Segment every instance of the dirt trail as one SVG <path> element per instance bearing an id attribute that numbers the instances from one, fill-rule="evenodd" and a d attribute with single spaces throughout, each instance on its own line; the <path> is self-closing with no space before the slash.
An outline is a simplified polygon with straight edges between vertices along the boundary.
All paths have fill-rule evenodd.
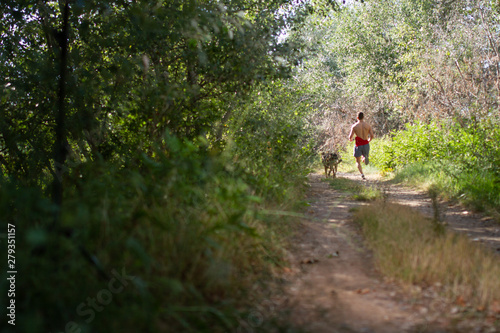
<path id="1" fill-rule="evenodd" d="M 350 198 L 348 194 L 333 190 L 322 174 L 311 174 L 309 178 L 310 186 L 308 197 L 310 205 L 299 232 L 294 240 L 295 247 L 290 252 L 291 271 L 286 277 L 285 297 L 287 298 L 286 307 L 290 314 L 289 319 L 296 327 L 300 327 L 306 332 L 321 333 L 326 332 L 331 333 L 358 332 L 362 333 L 419 332 L 457 332 L 449 330 L 450 322 L 454 320 L 453 309 L 436 295 L 431 293 L 426 299 L 423 291 L 419 290 L 419 297 L 412 297 L 409 291 L 386 279 L 375 269 L 371 253 L 364 245 L 359 232 L 352 222 L 351 208 L 364 204 Z M 493 247 L 500 247 L 500 231 L 500 227 L 471 214 L 461 212 L 458 206 L 449 206 L 442 204 L 447 223 L 457 229 L 462 229 L 466 225 L 483 226 L 479 228 L 461 230 Z M 376 185 L 384 188 L 390 200 L 420 209 L 426 214 L 432 215 L 432 201 L 424 194 L 398 186 L 388 186 L 373 177 L 368 177 L 367 185 Z M 477 332 L 496 332 L 470 321 L 464 324 L 464 332 L 468 332 L 471 327 L 481 328 Z M 339 173 L 339 177 L 348 178 L 362 182 L 357 174 Z"/>

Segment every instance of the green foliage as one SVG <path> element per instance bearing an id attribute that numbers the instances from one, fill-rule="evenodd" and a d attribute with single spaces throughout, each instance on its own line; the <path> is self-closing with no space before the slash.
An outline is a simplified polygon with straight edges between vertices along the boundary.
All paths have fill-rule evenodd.
<path id="1" fill-rule="evenodd" d="M 74 322 L 85 332 L 104 331 L 164 331 L 161 327 L 168 327 L 167 331 L 191 330 L 202 331 L 236 328 L 239 314 L 234 308 L 245 303 L 243 296 L 256 279 L 268 276 L 282 258 L 280 247 L 284 227 L 274 222 L 278 217 L 257 213 L 268 206 L 254 192 L 263 192 L 248 185 L 254 177 L 222 157 L 213 157 L 203 144 L 195 145 L 170 136 L 165 138 L 167 151 L 157 150 L 154 158 L 143 155 L 124 163 L 82 163 L 66 180 L 67 191 L 62 211 L 61 226 L 54 229 L 52 222 L 55 208 L 38 189 L 17 188 L 14 183 L 4 180 L 1 187 L 1 213 L 7 222 L 15 224 L 18 231 L 16 258 L 22 271 L 16 283 L 20 332 L 62 332 L 68 322 Z M 115 275 L 114 271 L 132 277 L 122 291 L 113 294 L 112 301 L 103 305 L 103 311 L 93 311 L 95 317 L 90 315 L 92 307 L 88 302 L 89 297 L 99 299 L 101 290 L 110 290 L 109 284 Z M 56 285 L 59 293 L 53 292 Z"/>
<path id="2" fill-rule="evenodd" d="M 370 117 L 377 134 L 386 134 L 392 130 L 401 128 L 409 121 L 440 119 L 483 117 L 496 108 L 495 82 L 498 78 L 489 59 L 495 58 L 499 37 L 496 28 L 498 21 L 495 2 L 475 3 L 467 0 L 447 1 L 389 0 L 350 4 L 325 16 L 317 14 L 308 16 L 300 30 L 290 32 L 288 40 L 302 47 L 299 52 L 301 60 L 297 77 L 311 88 L 309 96 L 319 105 L 318 116 L 334 111 L 329 122 L 348 123 L 346 113 L 363 111 Z"/>
<path id="3" fill-rule="evenodd" d="M 383 150 L 375 154 L 377 157 L 372 161 L 383 170 L 392 170 L 410 163 L 414 162 L 431 160 L 435 158 L 443 158 L 446 150 L 442 145 L 446 140 L 443 135 L 444 131 L 435 122 L 428 125 L 423 123 L 419 123 L 412 125 L 407 123 L 405 131 L 395 131 L 389 140 L 383 140 L 379 141 L 379 147 Z"/>
<path id="4" fill-rule="evenodd" d="M 16 301 L 20 332 L 52 332 L 80 330 L 84 332 L 191 331 L 221 332 L 236 329 L 255 295 L 247 295 L 257 282 L 272 279 L 272 270 L 283 262 L 282 243 L 288 229 L 284 219 L 265 212 L 290 209 L 301 191 L 312 149 L 308 114 L 310 107 L 293 95 L 294 83 L 280 80 L 289 76 L 288 59 L 289 46 L 279 43 L 277 37 L 285 23 L 278 10 L 290 1 L 229 0 L 225 1 L 58 1 L 39 2 L 31 1 L 3 1 L 0 5 L 0 70 L 3 78 L 0 87 L 0 214 L 9 223 L 17 225 L 18 237 L 16 257 L 24 271 L 18 276 Z M 67 2 L 70 7 L 67 68 L 63 67 L 63 8 Z M 51 199 L 51 181 L 60 181 L 64 190 L 63 204 Z M 112 292 L 117 273 L 129 276 L 120 292 Z M 54 162 L 55 145 L 64 147 L 64 158 Z M 63 128 L 63 137 L 57 137 L 55 128 Z M 103 300 L 97 307 L 90 303 L 95 298 Z M 56 116 L 63 110 L 64 122 Z"/>
<path id="5" fill-rule="evenodd" d="M 340 191 L 349 193 L 353 199 L 360 201 L 370 201 L 377 200 L 382 198 L 382 194 L 380 190 L 375 187 L 362 184 L 356 181 L 351 180 L 346 178 L 337 178 L 329 181 L 330 186 L 335 189 Z"/>
<path id="6" fill-rule="evenodd" d="M 256 185 L 265 191 L 260 195 L 281 200 L 286 197 L 286 188 L 299 180 L 301 182 L 305 182 L 305 177 L 311 170 L 306 166 L 313 160 L 313 128 L 308 125 L 308 115 L 310 111 L 307 104 L 296 100 L 300 96 L 286 84 L 276 82 L 256 91 L 252 103 L 247 104 L 239 113 L 235 114 L 229 125 L 233 141 L 231 152 L 239 163 L 255 175 Z"/>
<path id="7" fill-rule="evenodd" d="M 240 98 L 255 84 L 287 73 L 285 66 L 276 60 L 282 51 L 274 38 L 284 22 L 274 16 L 282 1 L 267 2 L 263 11 L 261 2 L 240 0 L 221 3 L 190 1 L 143 1 L 139 3 L 96 1 L 78 1 L 70 5 L 70 35 L 68 41 L 68 76 L 66 84 L 65 114 L 66 150 L 69 157 L 80 161 L 110 160 L 125 155 L 134 155 L 136 148 L 149 151 L 152 143 L 160 141 L 166 129 L 178 136 L 192 139 L 218 131 L 216 125 L 230 109 L 228 101 L 235 97 Z M 0 101 L 1 162 L 3 172 L 26 182 L 42 184 L 40 174 L 51 175 L 55 167 L 50 158 L 55 140 L 53 131 L 58 107 L 58 82 L 60 58 L 60 43 L 61 10 L 56 2 L 41 2 L 21 1 L 15 3 L 1 2 L 3 42 L 0 46 L 0 67 L 3 77 Z"/>
<path id="8" fill-rule="evenodd" d="M 496 143 L 500 133 L 500 127 L 496 122 L 490 119 L 479 121 L 472 120 L 466 123 L 450 122 L 433 122 L 427 125 L 422 123 L 407 126 L 405 131 L 395 132 L 394 136 L 385 140 L 383 152 L 379 153 L 380 157 L 374 161 L 381 170 L 403 170 L 400 177 L 411 178 L 419 178 L 429 183 L 432 178 L 443 195 L 459 198 L 479 209 L 491 208 L 497 211 L 500 206 L 500 152 Z"/>

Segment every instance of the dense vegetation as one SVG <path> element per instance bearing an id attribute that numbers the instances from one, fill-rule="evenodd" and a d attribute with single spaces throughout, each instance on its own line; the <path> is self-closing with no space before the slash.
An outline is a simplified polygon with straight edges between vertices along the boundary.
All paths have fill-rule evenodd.
<path id="1" fill-rule="evenodd" d="M 500 137 L 500 127 L 497 121 L 486 119 L 480 121 L 474 120 L 468 121 L 465 126 L 452 122 L 432 122 L 428 124 L 419 123 L 407 126 L 406 130 L 395 133 L 391 140 L 379 143 L 382 147 L 376 162 L 382 170 L 399 170 L 398 178 L 427 186 L 447 197 L 453 199 L 458 199 L 480 211 L 486 210 L 497 217 L 500 212 L 500 152 L 498 144 Z"/>
<path id="2" fill-rule="evenodd" d="M 301 15 L 278 14 L 278 10 L 288 8 L 288 1 L 177 1 L 3 1 L 0 6 L 1 19 L 0 68 L 2 75 L 0 103 L 0 214 L 3 224 L 16 225 L 16 326 L 6 325 L 4 332 L 57 332 L 222 331 L 248 325 L 246 314 L 265 287 L 258 282 L 271 279 L 271 273 L 282 264 L 282 243 L 288 227 L 278 212 L 289 209 L 297 202 L 313 151 L 313 132 L 308 123 L 311 107 L 301 100 L 300 87 L 294 87 L 288 62 L 294 59 L 289 46 L 276 38 L 285 24 L 290 25 Z M 6 306 L 9 281 L 2 279 L 2 306 Z"/>
<path id="3" fill-rule="evenodd" d="M 384 170 L 399 169 L 418 161 L 425 172 L 444 175 L 450 182 L 440 187 L 472 201 L 496 210 L 499 203 L 499 135 L 498 8 L 496 2 L 417 0 L 361 1 L 325 1 L 251 0 L 204 1 L 184 0 L 154 1 L 2 1 L 0 5 L 0 73 L 0 214 L 3 224 L 16 224 L 16 332 L 223 331 L 249 326 L 247 313 L 256 294 L 282 263 L 282 245 L 288 228 L 279 214 L 297 204 L 307 174 L 318 149 L 344 149 L 348 127 L 358 111 L 365 111 L 378 136 L 389 135 L 379 146 L 387 148 L 373 161 Z M 9 302 L 4 291 L 0 297 L 2 306 Z M 8 289 L 7 279 L 1 279 L 2 291 Z"/>

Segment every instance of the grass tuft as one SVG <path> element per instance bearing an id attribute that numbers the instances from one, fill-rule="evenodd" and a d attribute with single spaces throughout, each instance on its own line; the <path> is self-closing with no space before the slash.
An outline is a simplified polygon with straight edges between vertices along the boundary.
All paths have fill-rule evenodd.
<path id="1" fill-rule="evenodd" d="M 469 241 L 468 237 L 436 227 L 436 221 L 426 218 L 418 212 L 407 207 L 393 204 L 378 202 L 374 204 L 362 207 L 354 213 L 355 221 L 360 224 L 369 245 L 375 253 L 376 264 L 385 275 L 395 278 L 407 284 L 428 285 L 440 284 L 444 286 L 445 294 L 451 300 L 461 297 L 473 305 L 485 307 L 500 299 L 500 264 L 497 257 L 489 250 Z"/>
<path id="2" fill-rule="evenodd" d="M 371 201 L 381 199 L 383 198 L 383 193 L 375 186 L 367 186 L 353 180 L 345 178 L 337 178 L 331 179 L 329 181 L 330 186 L 336 190 L 349 193 L 353 199 L 360 201 Z"/>

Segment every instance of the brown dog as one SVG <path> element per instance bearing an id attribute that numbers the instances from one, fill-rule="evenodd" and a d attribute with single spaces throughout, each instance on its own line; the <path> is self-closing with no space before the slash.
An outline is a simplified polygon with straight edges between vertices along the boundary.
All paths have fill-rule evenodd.
<path id="1" fill-rule="evenodd" d="M 325 169 L 325 173 L 326 177 L 330 176 L 331 173 L 333 173 L 333 178 L 335 178 L 336 177 L 337 169 L 338 164 L 343 161 L 339 158 L 339 155 L 335 153 L 331 152 L 321 152 L 321 156 L 323 165 Z"/>

